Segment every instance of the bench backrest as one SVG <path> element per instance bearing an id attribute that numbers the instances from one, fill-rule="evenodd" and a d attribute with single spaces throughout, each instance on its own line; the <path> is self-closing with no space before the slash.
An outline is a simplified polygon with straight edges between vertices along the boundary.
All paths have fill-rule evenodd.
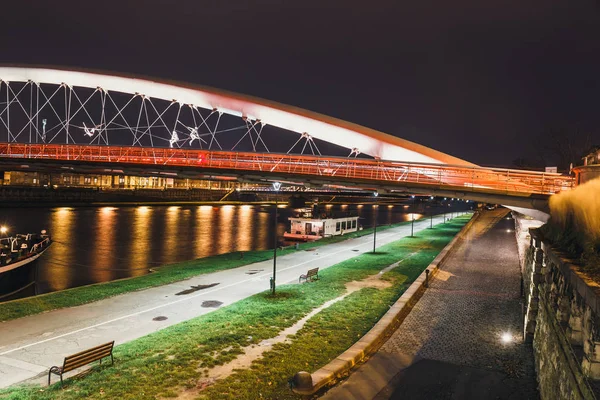
<path id="1" fill-rule="evenodd" d="M 114 344 L 114 340 L 113 342 L 106 343 L 84 351 L 65 357 L 62 372 L 66 372 L 75 369 L 92 362 L 111 355 Z"/>
<path id="2" fill-rule="evenodd" d="M 308 270 L 307 275 L 307 277 L 310 277 L 318 274 L 318 272 L 319 268 L 316 268 Z"/>

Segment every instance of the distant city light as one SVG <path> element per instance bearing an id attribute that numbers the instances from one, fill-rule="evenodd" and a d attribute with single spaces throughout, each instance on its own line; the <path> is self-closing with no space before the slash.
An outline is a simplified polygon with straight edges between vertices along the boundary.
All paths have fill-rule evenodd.
<path id="1" fill-rule="evenodd" d="M 430 199 L 433 200 L 434 198 L 434 196 L 430 196 Z"/>
<path id="2" fill-rule="evenodd" d="M 411 195 L 411 198 L 414 199 L 415 197 L 415 195 Z"/>

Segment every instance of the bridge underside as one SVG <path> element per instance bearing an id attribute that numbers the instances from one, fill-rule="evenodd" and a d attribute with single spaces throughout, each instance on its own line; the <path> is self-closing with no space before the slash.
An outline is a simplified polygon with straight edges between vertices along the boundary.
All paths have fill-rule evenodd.
<path id="1" fill-rule="evenodd" d="M 55 173 L 112 174 L 165 177 L 187 179 L 233 180 L 252 183 L 266 183 L 277 181 L 316 188 L 328 186 L 376 191 L 403 196 L 414 194 L 450 197 L 488 203 L 501 204 L 512 207 L 548 212 L 548 194 L 524 194 L 523 192 L 443 184 L 422 183 L 401 181 L 396 182 L 343 176 L 319 176 L 297 173 L 292 176 L 286 173 L 278 172 L 220 168 L 207 166 L 199 167 L 162 165 L 143 165 L 128 163 L 82 162 L 75 160 L 58 160 L 18 158 L 0 158 L 0 170 L 27 171 L 41 171 Z"/>

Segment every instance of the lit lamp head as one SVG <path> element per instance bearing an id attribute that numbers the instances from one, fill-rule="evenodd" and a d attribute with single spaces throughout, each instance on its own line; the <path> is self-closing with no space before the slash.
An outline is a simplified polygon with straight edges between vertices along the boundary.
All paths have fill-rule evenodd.
<path id="1" fill-rule="evenodd" d="M 6 226 L 1 226 L 0 229 L 0 233 L 2 234 L 6 234 L 8 230 Z"/>

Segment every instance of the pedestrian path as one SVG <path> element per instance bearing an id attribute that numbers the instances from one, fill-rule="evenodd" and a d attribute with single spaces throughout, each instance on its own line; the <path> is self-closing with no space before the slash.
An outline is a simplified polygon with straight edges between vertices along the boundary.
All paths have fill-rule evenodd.
<path id="1" fill-rule="evenodd" d="M 433 281 L 399 328 L 372 358 L 351 375 L 349 379 L 323 396 L 325 400 L 384 399 L 538 399 L 531 345 L 523 344 L 520 287 L 520 270 L 513 221 L 506 218 L 506 209 L 483 213 L 441 268 Z"/>
<path id="2" fill-rule="evenodd" d="M 172 325 L 197 317 L 255 294 L 269 289 L 269 280 L 272 275 L 273 260 L 262 262 L 234 269 L 199 276 L 185 281 L 125 294 L 81 306 L 58 310 L 0 323 L 0 388 L 42 376 L 50 367 L 61 363 L 64 357 L 103 343 L 114 340 L 117 345 L 133 340 Z M 314 267 L 323 269 L 373 249 L 373 234 L 319 247 L 312 251 L 300 251 L 277 258 L 277 285 L 297 282 L 299 275 Z M 378 232 L 377 237 L 377 246 L 381 246 L 409 235 L 412 227 L 408 224 Z M 184 295 L 175 295 L 195 285 L 208 285 L 218 283 L 214 287 Z M 428 228 L 431 220 L 427 219 L 414 222 L 415 232 Z M 433 224 L 443 223 L 443 216 L 433 217 Z"/>

